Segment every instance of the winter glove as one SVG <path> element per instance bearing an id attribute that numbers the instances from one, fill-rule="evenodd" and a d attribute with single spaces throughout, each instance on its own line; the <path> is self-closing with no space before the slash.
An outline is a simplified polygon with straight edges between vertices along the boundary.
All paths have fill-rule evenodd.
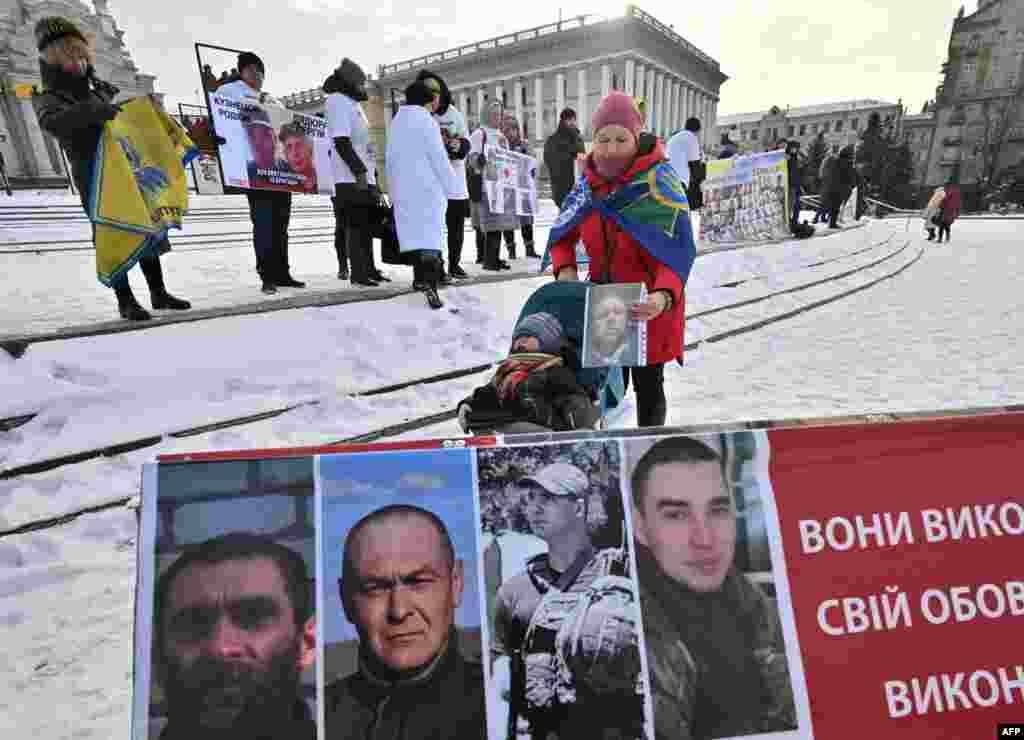
<path id="1" fill-rule="evenodd" d="M 458 412 L 457 417 L 459 425 L 463 432 L 469 434 L 470 433 L 469 421 L 469 417 L 472 412 L 471 406 L 467 403 L 461 403 L 458 408 Z"/>

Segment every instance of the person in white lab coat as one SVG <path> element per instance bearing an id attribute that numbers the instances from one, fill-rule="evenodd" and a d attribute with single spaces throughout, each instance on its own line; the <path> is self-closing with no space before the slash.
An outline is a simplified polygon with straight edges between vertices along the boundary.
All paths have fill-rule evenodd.
<path id="1" fill-rule="evenodd" d="M 429 305 L 436 309 L 443 305 L 437 293 L 437 287 L 443 272 L 441 249 L 444 242 L 444 222 L 448 201 L 457 191 L 455 175 L 443 142 L 439 124 L 432 114 L 440 104 L 440 95 L 434 93 L 424 81 L 416 81 L 405 90 L 405 101 L 391 122 L 387 143 L 385 168 L 393 206 L 400 251 L 414 256 L 414 287 L 425 292 Z"/>

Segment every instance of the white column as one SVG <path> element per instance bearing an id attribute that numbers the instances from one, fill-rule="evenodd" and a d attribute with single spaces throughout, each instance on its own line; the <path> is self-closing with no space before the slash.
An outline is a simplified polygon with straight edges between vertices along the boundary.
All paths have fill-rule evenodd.
<path id="1" fill-rule="evenodd" d="M 658 71 L 654 71 L 651 101 L 648 107 L 648 130 L 658 136 L 660 132 L 660 120 L 661 108 L 660 91 L 663 78 L 663 74 Z"/>
<path id="2" fill-rule="evenodd" d="M 610 65 L 604 63 L 601 68 L 602 73 L 601 92 L 601 97 L 602 99 L 610 93 L 612 84 L 612 74 Z"/>
<path id="3" fill-rule="evenodd" d="M 50 159 L 48 150 L 45 143 L 35 110 L 30 99 L 26 98 L 19 98 L 18 102 L 28 133 L 31 145 L 34 152 L 40 176 L 53 176 L 57 174 Z"/>
<path id="4" fill-rule="evenodd" d="M 522 101 L 523 99 L 523 85 L 521 80 L 517 79 L 514 84 L 514 109 L 516 118 L 521 132 L 524 126 L 524 114 Z"/>
<path id="5" fill-rule="evenodd" d="M 465 117 L 467 114 L 469 96 L 467 92 L 463 91 L 459 93 L 459 109 Z"/>
<path id="6" fill-rule="evenodd" d="M 503 84 L 497 83 L 494 89 L 495 99 L 499 104 L 503 103 L 503 95 L 504 89 Z"/>
<path id="7" fill-rule="evenodd" d="M 680 118 L 680 104 L 681 84 L 678 80 L 673 81 L 672 110 L 672 118 L 673 122 L 672 129 L 675 131 L 683 127 Z"/>
<path id="8" fill-rule="evenodd" d="M 659 128 L 663 137 L 668 135 L 670 122 L 669 109 L 669 103 L 670 81 L 666 75 L 662 74 L 659 86 L 659 107 L 658 112 Z"/>
<path id="9" fill-rule="evenodd" d="M 484 120 L 483 116 L 485 107 L 485 100 L 484 96 L 485 94 L 483 88 L 477 88 L 477 107 L 476 114 L 478 121 L 483 122 Z"/>
<path id="10" fill-rule="evenodd" d="M 647 79 L 648 101 L 647 108 L 648 112 L 647 117 L 647 131 L 653 130 L 653 117 L 656 106 L 656 70 L 652 67 L 647 70 Z"/>
<path id="11" fill-rule="evenodd" d="M 564 110 L 566 106 L 565 93 L 565 77 L 564 73 L 560 72 L 555 75 L 556 85 L 556 116 L 560 115 L 562 110 Z"/>
<path id="12" fill-rule="evenodd" d="M 635 72 L 634 97 L 644 97 L 646 94 L 646 72 L 645 65 L 641 64 L 637 64 L 635 68 Z"/>
<path id="13" fill-rule="evenodd" d="M 627 59 L 625 63 L 625 70 L 624 89 L 625 93 L 631 96 L 635 96 L 635 61 L 631 59 Z"/>
<path id="14" fill-rule="evenodd" d="M 533 136 L 535 140 L 544 140 L 543 119 L 543 112 L 544 108 L 543 101 L 543 76 L 537 76 L 534 81 L 534 88 L 535 104 L 534 117 L 535 121 L 534 126 L 535 130 Z"/>
<path id="15" fill-rule="evenodd" d="M 686 104 L 686 110 L 685 114 L 687 119 L 688 119 L 694 116 L 695 104 L 695 96 L 696 92 L 694 88 L 690 87 L 687 89 Z"/>
<path id="16" fill-rule="evenodd" d="M 717 125 L 717 107 L 718 101 L 713 98 L 711 107 L 709 131 L 710 143 L 712 146 L 717 145 L 718 138 L 714 136 Z"/>
<path id="17" fill-rule="evenodd" d="M 577 71 L 577 111 L 578 123 L 581 134 L 585 137 L 590 125 L 590 115 L 588 111 L 587 84 L 587 72 L 584 66 Z"/>

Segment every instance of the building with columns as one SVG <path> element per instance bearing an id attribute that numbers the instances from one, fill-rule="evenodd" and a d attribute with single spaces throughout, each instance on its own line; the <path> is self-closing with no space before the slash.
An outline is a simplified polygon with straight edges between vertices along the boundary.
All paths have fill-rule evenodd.
<path id="1" fill-rule="evenodd" d="M 442 76 L 452 91 L 455 103 L 474 129 L 479 123 L 480 113 L 491 100 L 500 100 L 517 118 L 524 135 L 536 152 L 557 128 L 560 111 L 569 106 L 576 111 L 583 139 L 591 140 L 590 118 L 603 97 L 615 89 L 647 100 L 647 129 L 665 137 L 682 128 L 687 117 L 695 116 L 703 122 L 702 134 L 707 144 L 711 144 L 720 88 L 727 78 L 716 61 L 685 40 L 670 27 L 631 4 L 624 16 L 595 22 L 583 16 L 380 67 L 370 85 L 386 105 L 401 103 L 403 90 L 424 67 Z M 306 114 L 324 110 L 324 96 L 321 90 L 308 90 L 283 98 L 285 105 Z"/>
<path id="2" fill-rule="evenodd" d="M 97 75 L 120 88 L 119 100 L 153 92 L 154 76 L 141 74 L 133 62 L 115 20 L 109 11 L 107 0 L 95 0 L 94 9 L 79 0 L 0 0 L 0 138 L 0 147 L 8 173 L 15 185 L 30 186 L 67 184 L 67 175 L 62 154 L 56 141 L 40 128 L 30 95 L 19 96 L 16 91 L 40 85 L 39 56 L 34 35 L 35 23 L 43 17 L 57 14 L 70 19 L 84 31 L 95 36 Z"/>

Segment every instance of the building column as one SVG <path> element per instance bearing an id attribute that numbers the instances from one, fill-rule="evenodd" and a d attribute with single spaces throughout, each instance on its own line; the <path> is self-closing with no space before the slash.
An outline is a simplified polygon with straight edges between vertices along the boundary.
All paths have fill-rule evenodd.
<path id="1" fill-rule="evenodd" d="M 476 115 L 479 122 L 483 123 L 483 115 L 485 108 L 485 94 L 483 88 L 477 88 L 477 106 Z"/>
<path id="2" fill-rule="evenodd" d="M 645 65 L 641 64 L 637 64 L 635 70 L 634 97 L 646 97 L 646 72 Z"/>
<path id="3" fill-rule="evenodd" d="M 586 139 L 586 133 L 590 126 L 590 116 L 588 112 L 587 81 L 587 72 L 586 67 L 582 67 L 577 72 L 577 114 L 580 132 Z"/>
<path id="4" fill-rule="evenodd" d="M 710 143 L 713 145 L 717 145 L 717 141 L 714 135 L 717 125 L 717 110 L 718 100 L 713 98 L 712 102 L 710 115 L 709 136 L 711 139 Z"/>
<path id="5" fill-rule="evenodd" d="M 535 98 L 534 123 L 535 128 L 533 136 L 535 140 L 544 140 L 543 117 L 544 106 L 543 95 L 543 76 L 537 76 L 534 81 L 534 94 Z"/>
<path id="6" fill-rule="evenodd" d="M 525 122 L 522 100 L 523 100 L 523 85 L 521 80 L 517 79 L 514 84 L 514 103 L 513 108 L 515 112 L 515 116 L 521 132 Z"/>
<path id="7" fill-rule="evenodd" d="M 687 119 L 695 116 L 695 89 L 691 87 L 688 87 L 686 97 L 686 108 L 685 115 Z"/>
<path id="8" fill-rule="evenodd" d="M 30 99 L 26 98 L 18 98 L 18 105 L 29 135 L 31 150 L 34 156 L 39 176 L 46 177 L 58 176 L 58 174 L 54 169 L 42 133 L 35 110 Z"/>
<path id="9" fill-rule="evenodd" d="M 656 106 L 656 78 L 657 74 L 655 68 L 651 67 L 647 69 L 647 89 L 648 105 L 647 124 L 648 130 L 652 130 L 654 110 Z"/>
<path id="10" fill-rule="evenodd" d="M 670 132 L 669 97 L 671 83 L 666 74 L 662 74 L 659 84 L 658 91 L 658 126 L 662 136 L 666 137 Z"/>
<path id="11" fill-rule="evenodd" d="M 610 65 L 604 63 L 601 68 L 602 75 L 601 90 L 601 95 L 602 101 L 610 93 L 612 84 L 612 74 Z"/>
<path id="12" fill-rule="evenodd" d="M 677 130 L 682 128 L 682 122 L 680 119 L 680 114 L 681 110 L 680 105 L 681 84 L 678 79 L 673 82 L 672 108 L 673 130 Z"/>
<path id="13" fill-rule="evenodd" d="M 504 87 L 502 83 L 497 83 L 494 88 L 495 100 L 499 103 L 503 105 L 504 95 Z M 504 113 L 504 106 L 503 111 Z"/>
<path id="14" fill-rule="evenodd" d="M 660 71 L 655 70 L 653 75 L 652 98 L 651 102 L 648 107 L 648 119 L 649 130 L 657 136 L 660 135 L 660 122 L 662 111 L 660 93 L 664 76 Z"/>
<path id="15" fill-rule="evenodd" d="M 458 107 L 461 113 L 462 112 L 464 116 L 468 116 L 468 102 L 469 98 L 467 93 L 464 91 L 460 91 L 458 94 Z M 467 122 L 468 124 L 468 117 Z"/>
<path id="16" fill-rule="evenodd" d="M 560 115 L 561 111 L 565 109 L 566 105 L 565 93 L 566 87 L 565 78 L 565 74 L 561 72 L 555 74 L 556 93 L 555 97 L 556 101 L 556 116 Z"/>
<path id="17" fill-rule="evenodd" d="M 624 85 L 624 89 L 625 93 L 631 96 L 635 96 L 635 61 L 631 59 L 627 59 L 625 62 Z"/>

